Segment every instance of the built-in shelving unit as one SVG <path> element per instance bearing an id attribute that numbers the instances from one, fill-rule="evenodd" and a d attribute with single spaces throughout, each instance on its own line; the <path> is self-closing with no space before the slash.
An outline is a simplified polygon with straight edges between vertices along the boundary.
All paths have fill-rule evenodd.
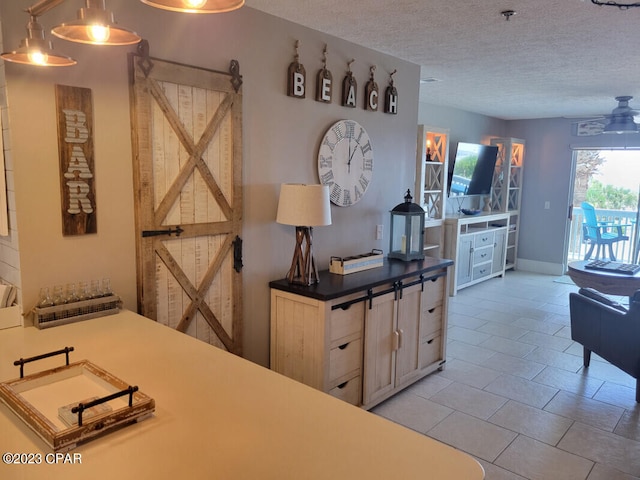
<path id="1" fill-rule="evenodd" d="M 444 242 L 444 233 L 443 222 L 445 215 L 447 188 L 447 175 L 449 151 L 449 130 L 430 126 L 419 125 L 417 137 L 416 178 L 414 201 L 420 205 L 425 211 L 424 252 L 426 256 L 435 257 L 442 257 L 442 246 Z"/>
<path id="2" fill-rule="evenodd" d="M 491 207 L 493 212 L 503 212 L 509 214 L 507 225 L 508 237 L 507 235 L 506 269 L 516 268 L 518 236 L 523 179 L 523 169 L 525 144 L 524 140 L 513 138 L 495 138 L 491 140 L 491 144 L 499 147 L 498 157 L 494 174 L 491 198 Z"/>

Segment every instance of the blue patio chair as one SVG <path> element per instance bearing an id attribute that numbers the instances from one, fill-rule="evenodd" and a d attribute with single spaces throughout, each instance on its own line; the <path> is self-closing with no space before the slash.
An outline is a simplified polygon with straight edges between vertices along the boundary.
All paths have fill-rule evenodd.
<path id="1" fill-rule="evenodd" d="M 591 245 L 584 259 L 589 260 L 594 249 L 597 246 L 595 259 L 599 259 L 601 254 L 601 248 L 606 245 L 609 251 L 609 259 L 612 261 L 617 261 L 613 252 L 613 244 L 620 241 L 630 240 L 628 236 L 623 235 L 622 227 L 627 225 L 615 224 L 612 222 L 598 222 L 594 207 L 588 201 L 581 204 L 584 216 L 583 231 L 583 240 Z"/>

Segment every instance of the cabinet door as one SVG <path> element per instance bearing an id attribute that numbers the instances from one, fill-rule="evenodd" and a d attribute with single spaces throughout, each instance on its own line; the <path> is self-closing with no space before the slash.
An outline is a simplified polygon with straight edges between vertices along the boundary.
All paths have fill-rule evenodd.
<path id="1" fill-rule="evenodd" d="M 387 395 L 395 388 L 396 350 L 399 340 L 399 334 L 396 328 L 397 323 L 396 312 L 396 293 L 389 293 L 373 299 L 371 307 L 366 307 L 364 350 L 363 404 L 367 405 Z"/>
<path id="2" fill-rule="evenodd" d="M 420 334 L 419 330 L 422 307 L 422 296 L 423 298 L 422 286 L 418 284 L 403 289 L 401 293 L 401 297 L 398 303 L 398 327 L 399 343 L 397 352 L 396 367 L 396 387 L 410 381 L 418 375 L 420 366 L 419 357 Z"/>
<path id="3" fill-rule="evenodd" d="M 471 281 L 472 277 L 473 244 L 474 240 L 473 235 L 461 235 L 459 239 L 458 250 L 458 255 L 456 268 L 457 284 L 459 286 Z"/>
<path id="4" fill-rule="evenodd" d="M 493 254 L 493 260 L 492 273 L 495 273 L 504 270 L 506 261 L 506 239 L 507 231 L 504 229 L 495 232 L 495 240 Z"/>

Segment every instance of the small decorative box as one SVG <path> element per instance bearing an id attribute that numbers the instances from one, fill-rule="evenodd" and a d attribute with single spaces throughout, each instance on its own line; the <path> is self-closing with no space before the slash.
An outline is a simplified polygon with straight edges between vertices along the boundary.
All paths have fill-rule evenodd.
<path id="1" fill-rule="evenodd" d="M 369 253 L 352 256 L 341 258 L 343 257 L 332 256 L 330 260 L 330 272 L 332 273 L 344 275 L 383 266 L 383 251 L 378 249 L 374 249 Z"/>

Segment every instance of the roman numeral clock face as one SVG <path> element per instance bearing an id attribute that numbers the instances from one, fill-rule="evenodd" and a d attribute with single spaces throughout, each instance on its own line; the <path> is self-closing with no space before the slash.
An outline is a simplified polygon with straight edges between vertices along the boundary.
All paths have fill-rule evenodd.
<path id="1" fill-rule="evenodd" d="M 371 141 L 365 129 L 359 124 L 352 120 L 342 120 L 337 122 L 328 129 L 323 138 L 319 149 L 318 160 L 318 170 L 320 181 L 323 185 L 328 185 L 330 189 L 330 197 L 333 204 L 340 206 L 349 206 L 358 202 L 363 196 L 371 182 L 373 171 L 373 153 Z"/>

